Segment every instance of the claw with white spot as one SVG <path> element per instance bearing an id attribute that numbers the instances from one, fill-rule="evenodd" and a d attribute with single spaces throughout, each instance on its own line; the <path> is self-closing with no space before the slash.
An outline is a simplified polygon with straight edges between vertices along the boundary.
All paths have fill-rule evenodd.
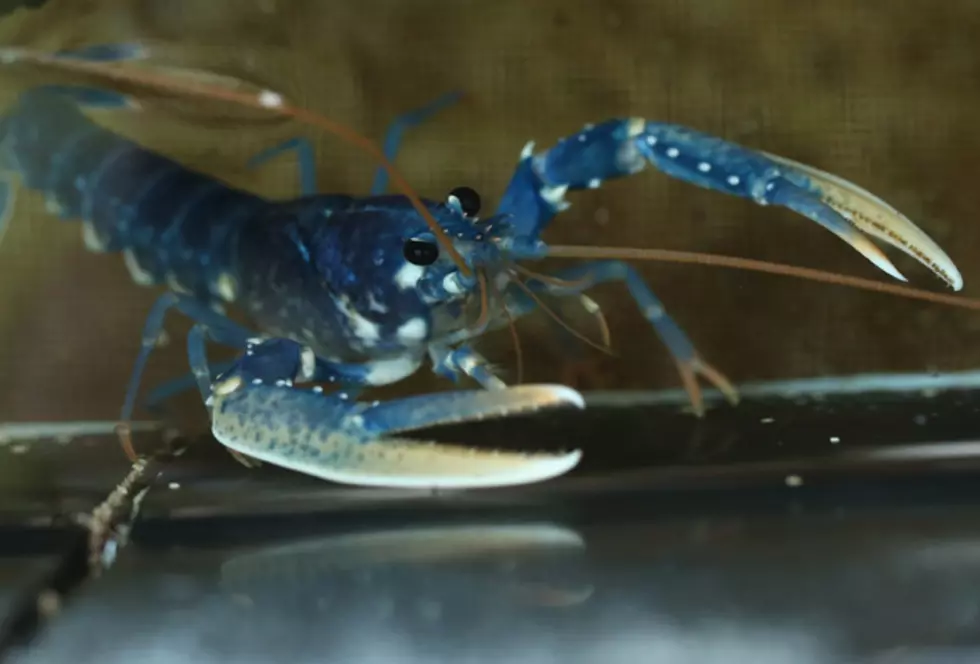
<path id="1" fill-rule="evenodd" d="M 880 269 L 899 280 L 907 280 L 870 238 L 875 238 L 898 248 L 919 261 L 955 290 L 962 289 L 963 278 L 952 260 L 929 236 L 904 215 L 874 195 L 851 182 L 809 166 L 779 156 L 755 150 L 681 126 L 633 118 L 612 120 L 583 129 L 578 135 L 564 139 L 550 149 L 535 155 L 526 149 L 497 212 L 509 216 L 515 234 L 535 240 L 553 217 L 567 205 L 553 193 L 596 187 L 602 181 L 637 173 L 649 164 L 674 177 L 699 186 L 752 200 L 761 205 L 781 205 L 807 217 L 839 236 Z"/>

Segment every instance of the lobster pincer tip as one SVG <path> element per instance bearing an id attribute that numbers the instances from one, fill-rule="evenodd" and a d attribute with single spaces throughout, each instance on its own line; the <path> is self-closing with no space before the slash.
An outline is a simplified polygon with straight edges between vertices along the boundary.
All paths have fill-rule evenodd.
<path id="1" fill-rule="evenodd" d="M 926 267 L 956 292 L 963 288 L 962 275 L 952 260 L 936 242 L 905 215 L 876 195 L 848 180 L 807 165 L 769 153 L 762 153 L 787 170 L 787 175 L 817 196 L 819 201 L 834 211 L 851 226 L 854 232 L 844 239 L 886 273 L 902 281 L 907 281 L 872 243 L 866 238 L 860 248 L 853 240 L 864 233 L 900 250 Z"/>
<path id="2" fill-rule="evenodd" d="M 893 278 L 903 282 L 908 282 L 908 279 L 904 276 L 884 253 L 884 252 L 865 236 L 856 230 L 850 236 L 840 236 L 857 251 L 879 269 Z"/>

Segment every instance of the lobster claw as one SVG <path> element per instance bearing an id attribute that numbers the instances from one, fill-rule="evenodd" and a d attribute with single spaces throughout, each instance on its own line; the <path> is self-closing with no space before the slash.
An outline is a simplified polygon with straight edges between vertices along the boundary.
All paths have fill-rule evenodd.
<path id="1" fill-rule="evenodd" d="M 536 155 L 531 144 L 525 149 L 498 211 L 522 220 L 521 233 L 535 240 L 554 215 L 569 206 L 563 197 L 567 191 L 601 186 L 604 181 L 641 172 L 648 164 L 673 177 L 701 187 L 752 200 L 757 204 L 784 206 L 830 230 L 884 272 L 901 281 L 907 280 L 870 238 L 877 238 L 904 251 L 934 272 L 954 290 L 962 289 L 963 279 L 950 257 L 911 220 L 870 192 L 847 180 L 780 156 L 758 151 L 679 125 L 630 118 L 611 120 L 589 127 Z"/>
<path id="2" fill-rule="evenodd" d="M 568 387 L 553 385 L 529 385 L 491 391 L 467 391 L 440 393 L 384 402 L 366 403 L 350 401 L 341 394 L 327 394 L 286 385 L 250 384 L 234 376 L 214 386 L 212 407 L 212 432 L 223 445 L 241 454 L 287 469 L 339 483 L 396 488 L 488 488 L 532 483 L 558 477 L 576 466 L 582 454 L 577 450 L 565 453 L 526 453 L 469 448 L 392 436 L 427 427 L 530 412 L 561 406 L 585 407 L 581 395 Z"/>

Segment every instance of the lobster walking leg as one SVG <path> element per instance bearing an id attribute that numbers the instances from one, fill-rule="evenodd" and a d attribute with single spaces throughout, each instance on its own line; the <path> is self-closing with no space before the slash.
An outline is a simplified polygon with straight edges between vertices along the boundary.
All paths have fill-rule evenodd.
<path id="1" fill-rule="evenodd" d="M 300 193 L 304 196 L 310 196 L 318 194 L 316 161 L 315 152 L 311 141 L 304 137 L 294 137 L 260 152 L 247 161 L 248 168 L 258 167 L 282 153 L 295 150 L 300 179 Z"/>
<path id="2" fill-rule="evenodd" d="M 142 407 L 152 412 L 156 412 L 164 403 L 185 392 L 193 389 L 199 383 L 193 373 L 189 373 L 177 378 L 166 381 L 151 389 L 141 401 Z M 217 377 L 234 367 L 234 361 L 227 361 L 209 365 L 209 381 L 215 381 Z"/>
<path id="3" fill-rule="evenodd" d="M 191 375 L 202 399 L 202 402 L 207 403 L 211 394 L 211 386 L 213 381 L 224 372 L 215 373 L 215 369 L 211 367 L 207 357 L 206 348 L 206 343 L 208 335 L 208 327 L 198 322 L 188 331 L 186 346 L 189 364 L 191 368 Z M 230 363 L 227 371 L 234 367 L 234 363 Z"/>
<path id="4" fill-rule="evenodd" d="M 462 93 L 454 91 L 439 97 L 426 105 L 397 117 L 387 128 L 382 151 L 389 162 L 394 162 L 398 152 L 404 131 L 422 124 L 435 114 L 457 102 L 461 99 Z M 371 195 L 380 195 L 386 191 L 388 184 L 388 173 L 386 169 L 378 167 L 370 192 Z"/>
<path id="5" fill-rule="evenodd" d="M 226 317 L 213 311 L 209 306 L 191 297 L 168 292 L 158 298 L 147 317 L 141 337 L 141 349 L 132 369 L 120 417 L 122 421 L 129 421 L 132 416 L 142 376 L 150 356 L 157 344 L 167 312 L 175 308 L 196 322 L 205 326 L 211 338 L 224 345 L 244 349 L 254 334 Z M 196 377 L 200 367 L 191 366 Z"/>
<path id="6" fill-rule="evenodd" d="M 699 415 L 703 413 L 703 402 L 696 384 L 697 375 L 705 378 L 721 391 L 731 403 L 738 403 L 737 391 L 728 379 L 703 359 L 681 327 L 669 316 L 662 302 L 628 263 L 610 260 L 587 263 L 558 272 L 551 281 L 529 281 L 528 286 L 533 290 L 559 296 L 578 294 L 603 282 L 620 281 L 624 283 L 644 317 L 667 348 L 677 365 L 685 387 L 690 395 L 694 410 Z M 517 289 L 509 289 L 508 294 L 510 315 L 523 315 L 537 306 L 533 299 Z"/>
<path id="7" fill-rule="evenodd" d="M 486 389 L 491 390 L 505 389 L 507 385 L 489 369 L 487 360 L 469 346 L 464 345 L 453 348 L 434 346 L 430 347 L 430 356 L 435 374 L 459 383 L 461 376 L 468 376 L 477 382 Z"/>
<path id="8" fill-rule="evenodd" d="M 316 160 L 315 151 L 310 140 L 304 137 L 294 137 L 267 149 L 249 159 L 248 167 L 257 167 L 286 151 L 296 151 L 301 185 L 301 194 L 305 196 L 318 194 Z M 395 160 L 404 132 L 427 121 L 430 117 L 457 101 L 462 95 L 458 92 L 452 92 L 438 98 L 426 105 L 397 117 L 386 130 L 383 151 L 384 156 L 391 162 Z M 388 174 L 384 168 L 378 167 L 371 189 L 371 195 L 381 195 L 388 187 Z"/>

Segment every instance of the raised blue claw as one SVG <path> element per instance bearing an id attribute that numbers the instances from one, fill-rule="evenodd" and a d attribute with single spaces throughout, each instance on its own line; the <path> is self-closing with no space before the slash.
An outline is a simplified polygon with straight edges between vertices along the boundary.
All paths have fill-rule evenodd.
<path id="1" fill-rule="evenodd" d="M 535 240 L 556 213 L 568 207 L 563 195 L 569 190 L 599 187 L 604 180 L 637 173 L 650 163 L 667 174 L 699 186 L 749 199 L 761 205 L 781 205 L 798 212 L 835 233 L 882 270 L 899 280 L 906 280 L 884 254 L 862 231 L 893 245 L 921 262 L 955 290 L 962 288 L 962 276 L 944 251 L 908 218 L 872 194 L 850 182 L 811 167 L 774 155 L 757 151 L 681 126 L 635 118 L 612 120 L 586 128 L 548 150 L 535 155 L 533 142 L 527 145 L 497 212 L 509 215 L 516 235 Z"/>

